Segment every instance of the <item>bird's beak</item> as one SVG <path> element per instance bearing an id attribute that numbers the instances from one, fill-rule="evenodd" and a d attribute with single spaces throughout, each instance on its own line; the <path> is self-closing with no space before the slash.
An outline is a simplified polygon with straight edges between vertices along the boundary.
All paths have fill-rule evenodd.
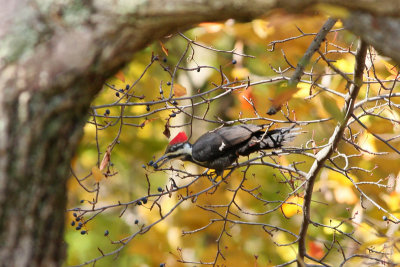
<path id="1" fill-rule="evenodd" d="M 165 154 L 162 156 L 154 162 L 152 164 L 148 164 L 154 167 L 156 169 L 158 169 L 160 167 L 169 160 L 168 156 L 169 155 Z M 160 163 L 160 164 L 157 163 L 161 162 Z"/>

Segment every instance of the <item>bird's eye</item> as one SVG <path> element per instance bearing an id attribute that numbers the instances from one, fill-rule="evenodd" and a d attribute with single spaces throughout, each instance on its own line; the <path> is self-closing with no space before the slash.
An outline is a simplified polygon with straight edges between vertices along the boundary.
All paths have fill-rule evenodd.
<path id="1" fill-rule="evenodd" d="M 172 146 L 170 146 L 167 150 L 169 153 L 178 151 L 178 150 L 182 148 L 184 146 L 181 144 L 175 144 Z"/>
<path id="2" fill-rule="evenodd" d="M 168 151 L 169 152 L 175 152 L 176 150 L 176 146 L 173 146 L 169 148 Z"/>

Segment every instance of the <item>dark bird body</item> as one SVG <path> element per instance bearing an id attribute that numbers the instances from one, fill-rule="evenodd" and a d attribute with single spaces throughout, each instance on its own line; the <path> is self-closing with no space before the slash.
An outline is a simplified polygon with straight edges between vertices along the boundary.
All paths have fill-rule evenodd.
<path id="1" fill-rule="evenodd" d="M 157 168 L 169 160 L 174 158 L 178 158 L 185 161 L 190 161 L 204 167 L 215 169 L 217 173 L 222 173 L 223 170 L 230 166 L 237 160 L 239 156 L 247 156 L 252 153 L 260 150 L 280 148 L 285 142 L 293 139 L 296 133 L 292 133 L 293 128 L 282 128 L 269 131 L 265 131 L 265 126 L 249 124 L 243 124 L 230 127 L 225 127 L 203 134 L 195 143 L 191 144 L 187 141 L 186 133 L 180 132 L 169 144 L 164 155 L 154 163 L 152 165 Z"/>

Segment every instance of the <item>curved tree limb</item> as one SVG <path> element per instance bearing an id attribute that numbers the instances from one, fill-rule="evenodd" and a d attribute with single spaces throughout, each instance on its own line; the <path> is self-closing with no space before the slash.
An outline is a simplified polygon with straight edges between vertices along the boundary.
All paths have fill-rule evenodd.
<path id="1" fill-rule="evenodd" d="M 348 93 L 346 96 L 343 111 L 344 117 L 336 126 L 332 135 L 329 140 L 328 145 L 322 149 L 316 154 L 316 158 L 306 177 L 307 183 L 305 190 L 303 209 L 303 219 L 299 235 L 299 256 L 298 265 L 299 267 L 303 266 L 304 258 L 306 255 L 306 238 L 309 225 L 311 221 L 310 216 L 311 212 L 310 210 L 314 185 L 315 182 L 320 170 L 324 165 L 325 161 L 332 155 L 342 137 L 344 131 L 347 125 L 348 120 L 350 119 L 353 113 L 355 100 L 363 83 L 363 73 L 368 45 L 365 42 L 361 41 L 356 55 L 356 59 L 354 81 L 351 85 Z"/>
<path id="2" fill-rule="evenodd" d="M 390 57 L 398 63 L 400 62 L 400 22 L 399 18 L 380 16 L 375 16 L 371 14 L 359 11 L 350 13 L 352 14 L 343 20 L 345 27 L 359 36 L 366 42 L 372 46 L 383 55 L 390 55 Z"/>

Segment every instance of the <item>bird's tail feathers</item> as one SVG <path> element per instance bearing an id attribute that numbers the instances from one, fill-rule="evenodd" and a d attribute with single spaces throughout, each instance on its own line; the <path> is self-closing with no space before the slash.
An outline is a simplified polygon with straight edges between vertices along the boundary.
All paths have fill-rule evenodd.
<path id="1" fill-rule="evenodd" d="M 265 135 L 261 136 L 262 140 L 261 139 L 260 149 L 270 149 L 279 148 L 285 145 L 293 140 L 300 132 L 299 133 L 300 128 L 295 128 L 294 125 L 291 127 L 281 128 L 272 130 L 267 132 Z"/>
<path id="2" fill-rule="evenodd" d="M 297 128 L 293 127 L 281 128 L 272 130 L 264 132 L 260 131 L 257 135 L 253 136 L 246 144 L 246 145 L 240 148 L 237 152 L 239 155 L 246 156 L 252 153 L 260 150 L 273 149 L 279 148 L 285 145 L 292 140 L 301 132 L 297 131 L 301 128 Z"/>

